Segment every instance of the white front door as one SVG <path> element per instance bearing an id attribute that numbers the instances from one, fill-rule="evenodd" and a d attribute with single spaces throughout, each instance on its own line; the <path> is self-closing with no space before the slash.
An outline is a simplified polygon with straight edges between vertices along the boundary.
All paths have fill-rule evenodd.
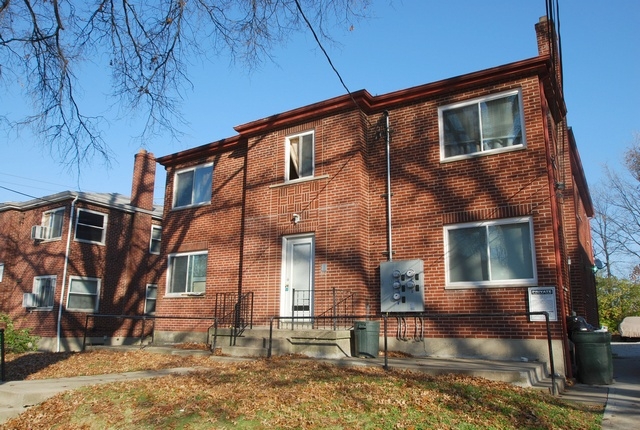
<path id="1" fill-rule="evenodd" d="M 280 315 L 286 317 L 311 317 L 313 309 L 313 284 L 314 262 L 314 236 L 305 235 L 307 236 L 291 236 L 283 238 L 283 254 Z"/>

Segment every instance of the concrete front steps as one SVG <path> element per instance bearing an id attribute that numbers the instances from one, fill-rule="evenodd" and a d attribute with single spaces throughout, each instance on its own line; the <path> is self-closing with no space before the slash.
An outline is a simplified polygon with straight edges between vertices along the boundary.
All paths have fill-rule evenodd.
<path id="1" fill-rule="evenodd" d="M 287 329 L 273 329 L 271 337 L 271 352 L 273 356 L 298 354 L 316 358 L 342 358 L 351 356 L 351 330 Z M 270 330 L 266 328 L 256 328 L 245 331 L 233 341 L 231 329 L 219 329 L 217 333 L 216 352 L 225 355 L 237 357 L 268 357 L 269 348 Z"/>

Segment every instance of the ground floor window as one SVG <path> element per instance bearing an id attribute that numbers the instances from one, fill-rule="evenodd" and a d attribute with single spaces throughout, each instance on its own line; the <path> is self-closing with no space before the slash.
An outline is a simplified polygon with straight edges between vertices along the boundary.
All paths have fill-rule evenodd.
<path id="1" fill-rule="evenodd" d="M 46 276 L 40 276 L 34 277 L 33 292 L 34 297 L 33 304 L 37 309 L 53 309 L 55 288 L 57 277 L 52 275 L 48 275 Z"/>
<path id="2" fill-rule="evenodd" d="M 198 293 L 205 293 L 206 281 L 207 259 L 208 255 L 207 251 L 191 253 L 175 254 L 169 255 L 167 280 L 168 278 L 167 294 Z"/>
<path id="3" fill-rule="evenodd" d="M 446 226 L 444 230 L 445 251 L 446 281 L 448 287 L 472 287 L 514 285 L 536 285 L 537 277 L 535 266 L 535 254 L 533 244 L 533 233 L 532 222 L 531 218 L 513 218 L 474 223 L 459 224 Z"/>
<path id="4" fill-rule="evenodd" d="M 157 292 L 157 284 L 147 284 L 146 289 L 146 293 L 144 313 L 148 315 L 155 315 L 156 308 Z"/>
<path id="5" fill-rule="evenodd" d="M 69 291 L 67 299 L 67 310 L 89 312 L 98 312 L 99 296 L 101 280 L 96 278 L 78 277 L 71 277 L 69 284 Z"/>

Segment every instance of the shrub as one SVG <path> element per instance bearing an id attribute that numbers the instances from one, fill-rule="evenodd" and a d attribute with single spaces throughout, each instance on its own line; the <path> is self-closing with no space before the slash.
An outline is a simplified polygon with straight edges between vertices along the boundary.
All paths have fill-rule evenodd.
<path id="1" fill-rule="evenodd" d="M 30 334 L 31 329 L 15 329 L 13 322 L 9 316 L 0 312 L 0 323 L 5 323 L 4 338 L 4 344 L 5 352 L 14 353 L 21 353 L 29 351 L 36 351 L 39 338 L 40 337 Z"/>

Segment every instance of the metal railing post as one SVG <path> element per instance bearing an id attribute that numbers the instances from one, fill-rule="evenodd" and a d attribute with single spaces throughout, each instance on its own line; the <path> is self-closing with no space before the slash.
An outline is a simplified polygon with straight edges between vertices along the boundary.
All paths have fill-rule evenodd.
<path id="1" fill-rule="evenodd" d="M 5 329 L 2 327 L 0 327 L 0 349 L 1 347 L 0 356 L 1 354 L 0 361 L 0 381 L 4 382 L 6 380 L 5 367 Z"/>

